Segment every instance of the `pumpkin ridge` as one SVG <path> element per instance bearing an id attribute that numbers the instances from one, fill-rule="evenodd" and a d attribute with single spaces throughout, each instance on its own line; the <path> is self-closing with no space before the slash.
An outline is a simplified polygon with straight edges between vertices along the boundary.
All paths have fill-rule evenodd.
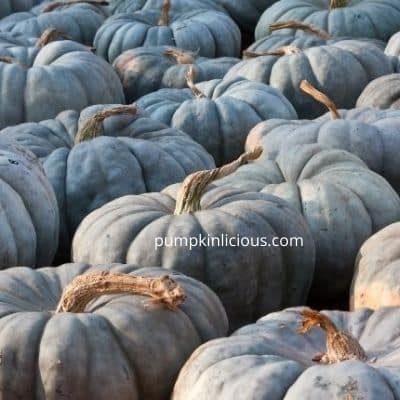
<path id="1" fill-rule="evenodd" d="M 59 0 L 61 1 L 56 1 L 48 4 L 40 11 L 43 13 L 51 12 L 57 10 L 57 8 L 63 7 L 67 7 L 72 6 L 78 4 L 89 4 L 98 5 L 102 6 L 102 5 L 106 6 L 109 5 L 109 1 L 97 0 Z"/>

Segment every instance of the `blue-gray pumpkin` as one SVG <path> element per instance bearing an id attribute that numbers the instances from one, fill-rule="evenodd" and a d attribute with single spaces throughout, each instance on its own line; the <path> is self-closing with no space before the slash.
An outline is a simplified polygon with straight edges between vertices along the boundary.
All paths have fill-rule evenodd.
<path id="1" fill-rule="evenodd" d="M 79 224 L 86 215 L 108 202 L 123 195 L 159 191 L 171 184 L 179 182 L 192 172 L 215 166 L 212 158 L 204 149 L 184 133 L 152 120 L 132 106 L 96 105 L 84 109 L 81 113 L 74 111 L 64 111 L 53 120 L 47 120 L 37 123 L 27 123 L 8 128 L 2 131 L 0 136 L 13 138 L 39 157 L 56 194 L 60 211 L 61 225 L 59 258 L 65 260 L 68 254 L 72 237 Z"/>
<path id="2" fill-rule="evenodd" d="M 231 67 L 240 61 L 238 58 L 225 57 L 217 58 L 209 58 L 201 57 L 191 52 L 172 47 L 164 46 L 162 47 L 142 47 L 132 50 L 125 51 L 114 61 L 113 66 L 119 76 L 123 86 L 126 99 L 128 103 L 132 102 L 145 95 L 156 91 L 162 88 L 184 88 L 187 86 L 186 79 L 186 75 L 191 65 L 193 65 L 196 73 L 195 82 L 205 81 L 222 78 Z"/>
<path id="3" fill-rule="evenodd" d="M 201 56 L 212 58 L 217 57 L 238 57 L 241 49 L 241 38 L 240 31 L 235 23 L 227 14 L 213 10 L 195 10 L 189 9 L 179 14 L 170 14 L 170 0 L 165 0 L 159 9 L 144 10 L 131 13 L 117 14 L 107 19 L 97 33 L 94 42 L 97 54 L 111 62 L 125 51 L 139 47 L 162 46 L 175 46 L 182 49 L 196 52 Z"/>
<path id="4" fill-rule="evenodd" d="M 34 6 L 46 0 L 3 0 L 0 4 L 0 18 L 2 18 L 14 13 L 23 11 L 27 11 L 29 10 Z"/>
<path id="5" fill-rule="evenodd" d="M 251 128 L 261 121 L 272 118 L 281 118 L 290 119 L 297 118 L 294 108 L 284 96 L 276 89 L 258 82 L 254 82 L 241 78 L 226 80 L 214 80 L 194 85 L 193 73 L 187 80 L 192 89 L 163 89 L 145 96 L 138 100 L 138 105 L 148 112 L 151 116 L 166 124 L 184 131 L 205 148 L 214 158 L 218 166 L 231 161 L 242 154 L 246 138 Z"/>

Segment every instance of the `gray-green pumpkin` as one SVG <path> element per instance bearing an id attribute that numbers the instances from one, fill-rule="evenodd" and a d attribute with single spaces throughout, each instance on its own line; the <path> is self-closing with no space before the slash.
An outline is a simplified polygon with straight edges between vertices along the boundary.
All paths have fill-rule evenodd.
<path id="1" fill-rule="evenodd" d="M 214 293 L 204 285 L 186 276 L 159 268 L 141 268 L 134 265 L 106 265 L 66 264 L 56 268 L 42 268 L 34 271 L 29 268 L 11 268 L 0 273 L 0 340 L 4 370 L 0 376 L 3 397 L 24 400 L 40 399 L 109 400 L 113 398 L 121 400 L 143 399 L 152 400 L 164 400 L 169 397 L 178 372 L 195 348 L 204 342 L 225 335 L 228 327 L 226 315 L 220 302 Z"/>

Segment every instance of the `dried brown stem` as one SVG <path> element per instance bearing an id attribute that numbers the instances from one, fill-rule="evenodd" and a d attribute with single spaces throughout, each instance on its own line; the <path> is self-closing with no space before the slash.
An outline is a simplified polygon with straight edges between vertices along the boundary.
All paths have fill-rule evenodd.
<path id="1" fill-rule="evenodd" d="M 165 55 L 171 58 L 176 62 L 179 64 L 195 64 L 196 60 L 195 61 L 195 56 L 193 53 L 185 51 L 180 49 L 174 48 L 169 48 L 165 50 L 164 55 Z"/>
<path id="2" fill-rule="evenodd" d="M 331 11 L 333 9 L 345 7 L 347 6 L 348 0 L 330 0 L 330 7 Z"/>
<path id="3" fill-rule="evenodd" d="M 104 120 L 109 117 L 119 115 L 136 115 L 137 111 L 137 107 L 133 105 L 126 106 L 117 106 L 113 108 L 100 111 L 95 114 L 90 118 L 86 122 L 79 130 L 75 138 L 75 143 L 77 144 L 87 140 L 89 140 L 99 136 L 101 134 Z"/>
<path id="4" fill-rule="evenodd" d="M 164 276 L 156 278 L 146 278 L 128 274 L 104 272 L 99 272 L 80 275 L 73 280 L 70 284 L 66 286 L 56 310 L 56 313 L 68 312 L 79 313 L 84 312 L 89 303 L 100 296 L 105 295 L 126 293 L 127 294 L 147 296 L 152 298 L 152 302 L 163 305 L 170 310 L 174 310 L 185 301 L 186 297 L 184 290 L 177 282 L 168 276 Z"/>
<path id="5" fill-rule="evenodd" d="M 0 56 L 0 62 L 10 64 L 20 64 L 18 60 L 12 57 L 6 56 Z"/>
<path id="6" fill-rule="evenodd" d="M 329 110 L 331 114 L 331 118 L 334 120 L 336 119 L 340 119 L 341 117 L 334 102 L 326 95 L 320 91 L 318 90 L 306 80 L 303 80 L 300 85 L 300 89 L 305 93 L 309 95 L 314 99 L 322 104 Z"/>
<path id="7" fill-rule="evenodd" d="M 282 47 L 274 50 L 263 52 L 254 52 L 250 50 L 247 50 L 243 51 L 243 58 L 245 59 L 261 57 L 266 56 L 280 56 L 291 55 L 301 53 L 300 49 L 294 46 L 284 46 Z"/>
<path id="8" fill-rule="evenodd" d="M 301 30 L 315 35 L 323 39 L 329 39 L 330 35 L 326 31 L 314 26 L 315 25 L 308 24 L 301 21 L 295 20 L 287 20 L 289 21 L 278 22 L 274 23 L 269 26 L 269 31 L 272 32 L 284 29 L 292 29 Z"/>
<path id="9" fill-rule="evenodd" d="M 180 215 L 186 213 L 191 213 L 201 210 L 200 202 L 202 195 L 209 184 L 214 181 L 229 175 L 236 171 L 241 166 L 260 157 L 262 153 L 262 147 L 258 146 L 252 150 L 243 154 L 236 160 L 219 168 L 195 172 L 185 178 L 177 194 L 174 215 Z"/>
<path id="10" fill-rule="evenodd" d="M 186 82 L 188 86 L 191 90 L 193 94 L 196 98 L 204 98 L 206 97 L 204 93 L 195 85 L 196 75 L 195 69 L 193 65 L 191 65 L 188 70 L 185 77 L 186 77 Z"/>
<path id="11" fill-rule="evenodd" d="M 50 12 L 55 10 L 61 7 L 66 7 L 78 4 L 83 4 L 83 3 L 95 5 L 105 6 L 109 5 L 108 1 L 102 0 L 59 0 L 61 1 L 57 1 L 50 3 L 43 8 L 41 12 L 44 13 Z"/>
<path id="12" fill-rule="evenodd" d="M 315 361 L 326 364 L 331 364 L 348 360 L 355 360 L 366 361 L 366 355 L 364 350 L 355 337 L 348 332 L 340 331 L 330 319 L 325 315 L 317 311 L 309 309 L 304 309 L 301 313 L 302 321 L 298 328 L 298 334 L 306 334 L 315 327 L 319 327 L 326 332 L 326 353 L 317 355 L 312 359 Z"/>
<path id="13" fill-rule="evenodd" d="M 56 41 L 62 39 L 70 39 L 68 36 L 54 28 L 48 28 L 43 32 L 39 38 L 36 43 L 36 48 L 41 48 L 54 41 Z"/>
<path id="14" fill-rule="evenodd" d="M 170 0 L 164 0 L 161 9 L 160 18 L 158 22 L 158 26 L 168 26 L 170 21 L 170 19 L 169 15 L 171 7 L 171 3 Z"/>

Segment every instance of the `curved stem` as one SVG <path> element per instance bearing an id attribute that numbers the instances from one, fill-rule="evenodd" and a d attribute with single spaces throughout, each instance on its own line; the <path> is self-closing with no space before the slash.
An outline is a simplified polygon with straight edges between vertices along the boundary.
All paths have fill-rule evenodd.
<path id="1" fill-rule="evenodd" d="M 342 8 L 347 6 L 348 0 L 330 0 L 330 9 Z"/>
<path id="2" fill-rule="evenodd" d="M 20 64 L 18 60 L 12 57 L 6 56 L 0 56 L 0 62 L 8 64 Z"/>
<path id="3" fill-rule="evenodd" d="M 193 65 L 191 65 L 188 70 L 185 77 L 186 77 L 186 82 L 188 86 L 191 90 L 193 94 L 196 98 L 204 98 L 206 97 L 204 93 L 195 85 L 196 75 L 196 73 Z"/>
<path id="4" fill-rule="evenodd" d="M 194 54 L 190 52 L 175 48 L 169 48 L 165 50 L 164 55 L 165 55 L 171 58 L 176 62 L 179 64 L 195 64 L 196 60 L 195 59 L 195 54 Z"/>
<path id="5" fill-rule="evenodd" d="M 68 36 L 54 28 L 47 28 L 41 35 L 37 41 L 35 45 L 37 48 L 41 48 L 54 41 L 56 41 L 60 39 L 70 39 Z"/>
<path id="6" fill-rule="evenodd" d="M 275 50 L 263 52 L 255 52 L 248 50 L 243 51 L 243 58 L 245 59 L 261 57 L 266 56 L 281 56 L 297 54 L 301 53 L 300 49 L 294 46 L 284 46 Z"/>
<path id="7" fill-rule="evenodd" d="M 102 0 L 59 0 L 61 1 L 57 1 L 50 3 L 44 7 L 40 12 L 45 13 L 53 11 L 61 7 L 66 7 L 78 4 L 85 4 L 83 3 L 95 5 L 105 6 L 109 5 L 108 1 Z"/>
<path id="8" fill-rule="evenodd" d="M 310 24 L 305 23 L 301 21 L 295 20 L 288 20 L 288 21 L 272 23 L 269 27 L 269 31 L 272 32 L 284 29 L 292 29 L 301 30 L 315 35 L 323 39 L 329 39 L 330 37 L 329 33 L 321 29 Z"/>
<path id="9" fill-rule="evenodd" d="M 329 110 L 331 114 L 331 118 L 334 120 L 337 119 L 341 119 L 341 117 L 334 102 L 326 95 L 320 91 L 318 90 L 306 80 L 303 80 L 300 85 L 300 89 L 304 92 L 309 95 L 314 99 L 324 105 Z"/>
<path id="10" fill-rule="evenodd" d="M 92 301 L 102 295 L 118 294 L 122 293 L 147 296 L 151 297 L 153 302 L 162 304 L 169 309 L 174 310 L 185 301 L 186 297 L 184 290 L 178 283 L 166 275 L 158 278 L 146 278 L 128 274 L 104 272 L 98 272 L 81 275 L 75 278 L 70 284 L 66 286 L 56 310 L 56 313 L 67 312 L 79 313 L 84 311 L 87 305 Z"/>
<path id="11" fill-rule="evenodd" d="M 240 166 L 246 164 L 250 161 L 256 160 L 262 153 L 262 147 L 258 146 L 252 150 L 243 154 L 236 160 L 219 168 L 201 171 L 196 172 L 186 177 L 181 186 L 177 194 L 174 215 L 180 215 L 186 213 L 191 213 L 201 210 L 200 202 L 202 195 L 209 184 L 214 181 L 229 175 L 236 171 Z"/>
<path id="12" fill-rule="evenodd" d="M 158 22 L 158 26 L 168 26 L 170 21 L 170 19 L 169 15 L 171 7 L 171 3 L 170 0 L 164 0 L 162 5 L 161 10 L 160 18 Z"/>

